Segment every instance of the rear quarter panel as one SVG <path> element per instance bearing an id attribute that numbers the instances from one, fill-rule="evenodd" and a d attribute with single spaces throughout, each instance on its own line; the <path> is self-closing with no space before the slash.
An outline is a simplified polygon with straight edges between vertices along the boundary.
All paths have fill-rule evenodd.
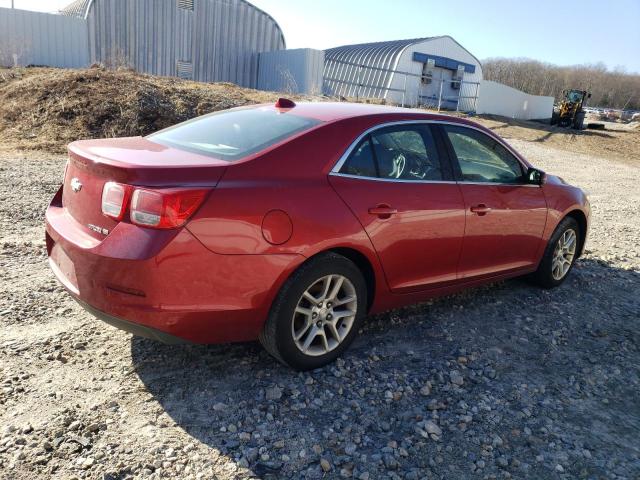
<path id="1" fill-rule="evenodd" d="M 386 286 L 379 261 L 368 237 L 357 219 L 333 189 L 328 179 L 328 173 L 347 147 L 366 127 L 355 120 L 326 124 L 273 150 L 254 160 L 230 165 L 213 193 L 188 224 L 187 228 L 211 251 L 219 254 L 244 255 L 297 254 L 308 258 L 320 252 L 334 248 L 351 248 L 363 254 L 369 261 L 374 271 L 377 287 Z M 290 218 L 291 230 L 288 240 L 280 244 L 269 243 L 263 234 L 263 223 L 268 212 L 283 212 Z"/>

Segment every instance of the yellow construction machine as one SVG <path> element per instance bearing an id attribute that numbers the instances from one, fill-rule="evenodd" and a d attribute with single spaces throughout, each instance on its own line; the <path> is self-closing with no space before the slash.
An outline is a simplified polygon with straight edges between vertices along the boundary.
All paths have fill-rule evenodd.
<path id="1" fill-rule="evenodd" d="M 586 100 L 591 97 L 591 94 L 583 90 L 563 90 L 563 99 L 554 109 L 551 124 L 556 124 L 561 127 L 567 127 L 580 130 L 584 128 L 584 122 L 585 114 L 584 107 L 586 107 Z"/>

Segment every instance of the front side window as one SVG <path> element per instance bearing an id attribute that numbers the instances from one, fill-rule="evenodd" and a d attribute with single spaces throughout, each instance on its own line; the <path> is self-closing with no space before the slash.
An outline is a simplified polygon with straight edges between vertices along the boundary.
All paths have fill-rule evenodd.
<path id="1" fill-rule="evenodd" d="M 420 125 L 409 125 L 384 128 L 373 132 L 365 137 L 351 154 L 339 172 L 345 174 L 386 179 L 422 181 L 435 181 L 442 180 L 443 176 L 435 142 L 428 126 Z"/>
<path id="2" fill-rule="evenodd" d="M 487 135 L 474 129 L 449 125 L 443 125 L 456 155 L 461 172 L 463 181 L 486 183 L 524 183 L 524 173 L 520 162 L 504 147 L 498 142 Z"/>
<path id="3" fill-rule="evenodd" d="M 300 132 L 307 130 L 320 123 L 320 121 L 295 115 L 289 112 L 284 113 L 265 107 L 222 111 L 196 118 L 161 131 L 146 137 L 152 141 L 167 146 L 192 152 L 211 156 L 223 160 L 234 161 L 265 149 Z"/>

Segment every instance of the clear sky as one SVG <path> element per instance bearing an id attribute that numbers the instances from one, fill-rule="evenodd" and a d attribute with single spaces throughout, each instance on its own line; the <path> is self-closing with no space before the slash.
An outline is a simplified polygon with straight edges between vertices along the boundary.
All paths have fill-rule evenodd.
<path id="1" fill-rule="evenodd" d="M 288 48 L 308 47 L 322 49 L 345 44 L 440 35 L 450 35 L 481 60 L 490 57 L 526 57 L 562 65 L 602 62 L 610 68 L 622 67 L 630 72 L 640 72 L 640 0 L 383 0 L 250 0 L 257 6 L 268 12 L 278 21 L 284 32 Z M 69 3 L 71 0 L 14 0 L 16 8 L 53 12 Z M 9 7 L 12 0 L 0 0 L 0 6 Z"/>

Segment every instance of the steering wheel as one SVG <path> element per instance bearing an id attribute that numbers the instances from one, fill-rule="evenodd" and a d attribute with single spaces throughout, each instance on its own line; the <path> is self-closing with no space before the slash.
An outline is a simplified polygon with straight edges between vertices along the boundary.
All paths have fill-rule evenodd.
<path id="1" fill-rule="evenodd" d="M 393 164 L 393 169 L 389 176 L 390 177 L 398 179 L 402 174 L 405 168 L 406 164 L 406 159 L 404 155 L 400 153 L 392 160 Z"/>

